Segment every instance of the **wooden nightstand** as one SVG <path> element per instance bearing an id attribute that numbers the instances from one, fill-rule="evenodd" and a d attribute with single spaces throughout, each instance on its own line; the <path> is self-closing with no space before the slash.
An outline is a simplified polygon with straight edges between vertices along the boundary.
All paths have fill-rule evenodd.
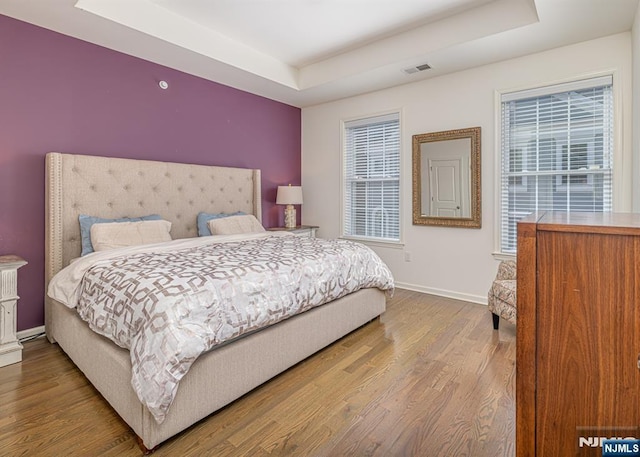
<path id="1" fill-rule="evenodd" d="M 278 227 L 273 227 L 266 230 L 273 231 L 285 231 L 293 233 L 297 236 L 315 238 L 316 230 L 320 227 L 316 226 L 312 226 L 302 225 L 294 228 Z"/>
<path id="2" fill-rule="evenodd" d="M 0 256 L 0 367 L 19 362 L 22 360 L 22 346 L 16 337 L 17 317 L 17 302 L 18 298 L 17 291 L 17 270 L 21 267 L 28 263 L 21 258 L 14 255 Z"/>

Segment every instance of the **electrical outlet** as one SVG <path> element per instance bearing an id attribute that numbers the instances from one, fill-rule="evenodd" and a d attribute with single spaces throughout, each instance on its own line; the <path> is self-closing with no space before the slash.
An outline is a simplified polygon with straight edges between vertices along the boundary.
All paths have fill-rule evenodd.
<path id="1" fill-rule="evenodd" d="M 404 253 L 404 258 L 405 262 L 410 262 L 411 260 L 411 256 L 410 252 L 406 251 Z"/>

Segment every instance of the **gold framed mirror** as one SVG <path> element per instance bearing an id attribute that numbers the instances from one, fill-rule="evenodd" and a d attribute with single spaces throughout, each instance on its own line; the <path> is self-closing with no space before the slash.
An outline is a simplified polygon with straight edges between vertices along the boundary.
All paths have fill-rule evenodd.
<path id="1" fill-rule="evenodd" d="M 481 127 L 468 128 L 413 135 L 412 160 L 413 192 L 413 225 L 425 225 L 476 228 L 481 228 Z"/>

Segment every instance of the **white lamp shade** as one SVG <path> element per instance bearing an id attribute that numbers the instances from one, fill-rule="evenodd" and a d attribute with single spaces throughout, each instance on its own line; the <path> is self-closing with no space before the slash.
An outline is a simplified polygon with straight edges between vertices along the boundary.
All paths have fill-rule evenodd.
<path id="1" fill-rule="evenodd" d="M 278 186 L 277 193 L 276 204 L 291 205 L 303 204 L 302 190 L 301 186 L 290 186 Z"/>

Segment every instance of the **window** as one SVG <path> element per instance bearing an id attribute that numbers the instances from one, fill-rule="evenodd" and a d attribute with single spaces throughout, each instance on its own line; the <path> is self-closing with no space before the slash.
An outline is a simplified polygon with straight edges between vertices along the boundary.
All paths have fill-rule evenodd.
<path id="1" fill-rule="evenodd" d="M 609 76 L 559 85 L 518 92 L 502 94 L 501 103 L 502 116 L 500 249 L 502 253 L 516 253 L 517 221 L 532 212 L 540 210 L 611 212 L 612 202 L 612 138 L 613 110 L 612 77 Z"/>
<path id="2" fill-rule="evenodd" d="M 344 194 L 343 217 L 343 235 L 348 237 L 365 238 L 383 241 L 400 241 L 400 136 L 399 113 L 393 114 L 345 122 L 344 127 Z"/>

